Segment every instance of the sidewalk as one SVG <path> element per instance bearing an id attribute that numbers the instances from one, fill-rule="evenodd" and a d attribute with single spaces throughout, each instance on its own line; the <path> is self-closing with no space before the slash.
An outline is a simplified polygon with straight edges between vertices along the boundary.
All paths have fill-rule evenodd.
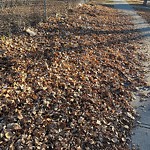
<path id="1" fill-rule="evenodd" d="M 135 146 L 136 149 L 145 150 L 149 150 L 150 148 L 150 141 L 149 143 L 150 135 L 150 101 L 149 103 L 150 97 L 150 25 L 140 16 L 134 10 L 126 1 L 122 0 L 120 1 L 114 0 L 114 7 L 119 10 L 128 15 L 132 16 L 133 20 L 132 20 L 135 25 L 135 29 L 137 29 L 140 31 L 140 35 L 142 35 L 138 38 L 142 38 L 142 48 L 143 46 L 142 50 L 139 50 L 143 53 L 146 54 L 148 61 L 142 63 L 144 67 L 145 73 L 145 79 L 147 83 L 147 87 L 143 87 L 139 88 L 138 92 L 135 93 L 135 101 L 132 102 L 133 108 L 134 106 L 136 110 L 140 117 L 140 118 L 137 125 L 133 131 L 132 137 L 132 143 L 131 147 L 133 150 Z"/>

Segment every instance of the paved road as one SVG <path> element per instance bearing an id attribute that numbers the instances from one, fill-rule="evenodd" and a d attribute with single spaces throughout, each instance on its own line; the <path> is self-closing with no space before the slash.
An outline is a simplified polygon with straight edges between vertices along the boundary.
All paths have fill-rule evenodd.
<path id="1" fill-rule="evenodd" d="M 143 62 L 144 68 L 145 71 L 146 69 L 145 78 L 145 79 L 148 85 L 147 87 L 143 87 L 139 88 L 138 92 L 133 94 L 135 94 L 135 99 L 132 103 L 132 104 L 136 109 L 136 110 L 140 117 L 139 122 L 136 127 L 133 131 L 132 140 L 132 149 L 135 144 L 136 149 L 145 150 L 150 150 L 150 26 L 142 17 L 138 15 L 130 5 L 124 0 L 119 0 L 121 1 L 116 0 L 112 0 L 114 1 L 114 7 L 124 13 L 131 16 L 132 18 L 132 20 L 135 25 L 135 29 L 138 29 L 140 33 L 140 38 L 141 36 L 143 40 L 142 41 L 143 45 L 142 46 L 142 52 L 144 52 L 147 56 L 149 59 L 149 61 Z"/>

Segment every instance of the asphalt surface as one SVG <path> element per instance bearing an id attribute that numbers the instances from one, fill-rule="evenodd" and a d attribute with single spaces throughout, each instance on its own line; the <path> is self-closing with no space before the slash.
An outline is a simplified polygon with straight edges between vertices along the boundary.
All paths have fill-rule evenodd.
<path id="1" fill-rule="evenodd" d="M 135 109 L 137 113 L 138 115 L 139 113 L 139 117 L 137 120 L 135 128 L 133 129 L 133 133 L 131 138 L 132 140 L 131 149 L 146 150 L 150 150 L 150 26 L 142 17 L 138 15 L 132 7 L 132 6 L 127 3 L 127 2 L 123 0 L 117 1 L 119 0 L 114 0 L 114 7 L 124 13 L 131 16 L 133 20 L 132 20 L 135 25 L 135 29 L 138 29 L 140 34 L 140 37 L 142 37 L 142 47 L 143 47 L 141 51 L 147 55 L 148 61 L 142 62 L 145 72 L 145 81 L 147 82 L 147 86 L 138 88 L 138 92 L 134 93 L 134 100 L 132 103 L 132 105 Z"/>

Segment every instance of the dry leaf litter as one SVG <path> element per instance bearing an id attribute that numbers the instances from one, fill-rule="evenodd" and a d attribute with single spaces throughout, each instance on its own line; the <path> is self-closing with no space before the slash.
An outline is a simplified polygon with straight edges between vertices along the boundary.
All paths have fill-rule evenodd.
<path id="1" fill-rule="evenodd" d="M 137 33 L 134 29 L 129 17 L 120 14 L 114 9 L 94 4 L 85 4 L 72 10 L 70 15 L 63 15 L 49 18 L 47 22 L 38 24 L 36 30 L 37 35 L 31 37 L 25 33 L 16 36 L 8 37 L 1 37 L 0 44 L 0 149 L 29 150 L 35 149 L 44 150 L 48 149 L 61 150 L 69 149 L 74 150 L 119 150 L 128 149 L 130 130 L 133 124 L 135 117 L 135 113 L 133 109 L 130 105 L 132 98 L 131 90 L 135 90 L 135 86 L 142 84 L 140 81 L 141 75 L 139 68 L 139 64 L 136 58 L 136 48 L 135 44 Z"/>

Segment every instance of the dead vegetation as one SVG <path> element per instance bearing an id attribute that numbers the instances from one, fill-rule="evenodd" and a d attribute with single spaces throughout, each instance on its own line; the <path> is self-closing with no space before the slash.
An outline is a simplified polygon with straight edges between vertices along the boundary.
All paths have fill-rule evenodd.
<path id="1" fill-rule="evenodd" d="M 13 34 L 11 38 L 3 36 L 0 41 L 0 48 L 1 52 L 0 59 L 0 113 L 0 148 L 17 149 L 52 149 L 59 150 L 63 149 L 80 150 L 94 150 L 98 149 L 117 150 L 125 150 L 129 149 L 128 145 L 130 141 L 130 130 L 133 125 L 135 113 L 130 104 L 132 97 L 131 91 L 136 90 L 135 86 L 142 84 L 141 79 L 140 64 L 136 58 L 136 51 L 137 47 L 135 42 L 139 39 L 136 31 L 132 27 L 133 25 L 128 17 L 120 14 L 116 10 L 102 6 L 98 6 L 93 3 L 88 5 L 83 5 L 73 10 L 70 16 L 59 15 L 56 17 L 51 17 L 44 23 L 39 23 L 36 28 L 38 34 L 34 36 L 23 34 L 17 36 Z"/>
<path id="2" fill-rule="evenodd" d="M 19 3 L 20 1 L 12 3 L 12 4 L 4 2 L 2 3 L 6 4 L 0 9 L 0 35 L 9 35 L 20 32 L 21 31 L 26 27 L 33 26 L 31 27 L 36 26 L 36 24 L 45 19 L 44 12 L 44 5 L 43 1 L 39 0 L 38 1 L 34 1 L 23 3 Z M 78 3 L 78 0 L 74 3 L 70 1 L 68 2 L 66 1 L 50 0 L 48 2 L 47 0 L 46 8 L 47 16 L 55 16 L 58 14 L 66 14 L 68 13 L 68 9 L 75 7 Z"/>

